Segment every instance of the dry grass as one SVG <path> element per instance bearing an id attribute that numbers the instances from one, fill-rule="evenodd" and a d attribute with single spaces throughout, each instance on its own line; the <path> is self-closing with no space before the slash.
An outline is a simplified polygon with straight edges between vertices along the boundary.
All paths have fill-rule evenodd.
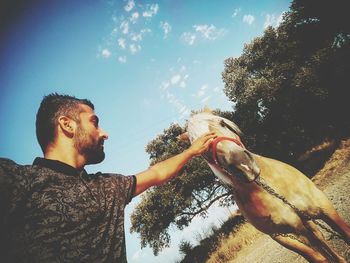
<path id="1" fill-rule="evenodd" d="M 331 180 L 339 174 L 343 173 L 345 169 L 349 168 L 350 162 L 350 139 L 348 139 L 340 142 L 340 144 L 336 151 L 332 154 L 331 158 L 327 161 L 323 167 L 312 180 L 313 180 L 316 185 L 321 189 L 322 189 L 327 185 L 328 185 Z"/>
<path id="2" fill-rule="evenodd" d="M 339 145 L 339 142 L 335 140 L 325 140 L 324 142 L 314 147 L 303 154 L 297 159 L 296 168 L 300 169 L 304 174 L 310 178 L 311 178 L 322 168 L 324 164 L 332 155 Z"/>
<path id="3" fill-rule="evenodd" d="M 227 262 L 235 258 L 237 253 L 245 246 L 251 244 L 253 240 L 263 234 L 258 231 L 249 223 L 243 223 L 238 229 L 235 233 L 230 234 L 227 238 L 223 236 L 220 239 L 217 249 L 212 253 L 206 263 L 218 263 Z"/>
<path id="4" fill-rule="evenodd" d="M 298 158 L 300 160 L 298 161 L 303 161 L 309 159 L 313 154 L 327 150 L 331 148 L 333 148 L 336 143 L 334 140 L 325 140 L 324 142 L 318 145 L 307 151 Z"/>

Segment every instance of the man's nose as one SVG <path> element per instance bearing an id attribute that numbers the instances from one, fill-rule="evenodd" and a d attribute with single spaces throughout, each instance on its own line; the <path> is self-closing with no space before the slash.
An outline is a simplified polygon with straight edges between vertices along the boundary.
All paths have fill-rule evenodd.
<path id="1" fill-rule="evenodd" d="M 109 136 L 108 133 L 101 129 L 100 130 L 101 135 L 104 140 L 107 140 Z"/>

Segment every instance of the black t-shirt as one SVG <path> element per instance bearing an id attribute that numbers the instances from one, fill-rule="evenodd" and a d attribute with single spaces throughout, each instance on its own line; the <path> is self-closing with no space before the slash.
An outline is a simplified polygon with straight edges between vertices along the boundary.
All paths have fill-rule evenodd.
<path id="1" fill-rule="evenodd" d="M 135 176 L 124 176 L 116 174 L 87 174 L 85 170 L 80 171 L 68 165 L 58 161 L 36 158 L 33 165 L 19 165 L 8 159 L 0 159 L 0 247 L 0 262 L 126 262 L 126 254 L 124 224 L 124 208 L 131 200 L 135 190 L 136 180 Z"/>

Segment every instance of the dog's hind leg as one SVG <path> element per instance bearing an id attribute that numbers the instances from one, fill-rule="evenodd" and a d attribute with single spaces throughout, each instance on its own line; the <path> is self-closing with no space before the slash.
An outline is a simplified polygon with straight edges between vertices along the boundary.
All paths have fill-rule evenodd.
<path id="1" fill-rule="evenodd" d="M 285 235 L 276 235 L 272 237 L 272 238 L 280 244 L 285 247 L 297 253 L 302 256 L 307 260 L 310 262 L 315 263 L 327 263 L 328 261 L 321 253 L 315 250 L 310 246 L 309 245 L 302 242 L 293 236 Z"/>
<path id="2" fill-rule="evenodd" d="M 315 223 L 311 221 L 307 221 L 306 223 L 305 221 L 305 226 L 309 231 L 310 232 L 306 234 L 311 244 L 317 247 L 319 251 L 322 251 L 324 255 L 328 258 L 332 260 L 331 262 L 342 263 L 346 263 L 345 259 L 338 255 L 326 242 L 322 233 L 317 227 Z"/>
<path id="3" fill-rule="evenodd" d="M 337 212 L 332 205 L 331 205 L 322 211 L 322 215 L 320 217 L 323 221 L 327 223 L 332 229 L 340 234 L 347 243 L 348 244 L 350 244 L 350 227 Z"/>

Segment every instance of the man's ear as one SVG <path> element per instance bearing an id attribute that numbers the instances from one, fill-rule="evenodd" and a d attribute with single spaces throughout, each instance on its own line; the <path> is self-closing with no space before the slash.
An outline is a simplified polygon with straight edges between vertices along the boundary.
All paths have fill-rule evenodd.
<path id="1" fill-rule="evenodd" d="M 186 132 L 182 134 L 178 136 L 177 135 L 177 139 L 183 141 L 189 141 L 189 136 L 188 132 Z"/>
<path id="2" fill-rule="evenodd" d="M 76 122 L 71 119 L 71 118 L 65 116 L 61 116 L 58 118 L 58 122 L 59 126 L 64 134 L 65 134 L 69 137 L 73 137 L 74 134 L 76 129 Z"/>

